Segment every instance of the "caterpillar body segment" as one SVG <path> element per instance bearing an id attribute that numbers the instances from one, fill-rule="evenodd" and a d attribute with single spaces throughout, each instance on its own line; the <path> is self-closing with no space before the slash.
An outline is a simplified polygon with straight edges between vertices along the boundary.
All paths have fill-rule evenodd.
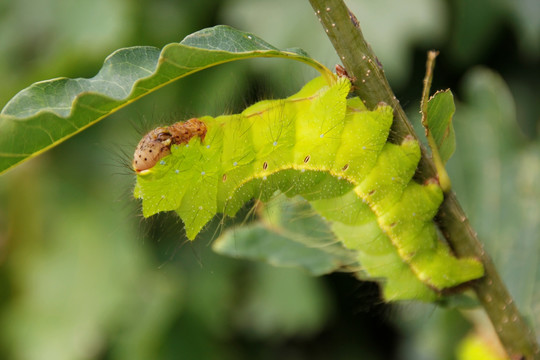
<path id="1" fill-rule="evenodd" d="M 431 302 L 439 297 L 442 290 L 482 276 L 483 266 L 474 259 L 458 259 L 452 255 L 448 246 L 439 240 L 433 219 L 443 199 L 443 193 L 436 181 L 421 185 L 412 180 L 420 158 L 420 150 L 416 139 L 407 138 L 399 145 L 387 142 L 392 120 L 392 108 L 383 104 L 370 112 L 358 98 L 347 99 L 351 81 L 343 77 L 330 87 L 321 78 L 313 79 L 297 93 L 286 99 L 261 101 L 249 107 L 240 114 L 197 118 L 205 127 L 204 135 L 191 136 L 186 144 L 171 141 L 169 154 L 159 159 L 153 167 L 138 173 L 134 197 L 142 199 L 143 215 L 147 217 L 162 211 L 176 211 L 184 222 L 188 238 L 193 239 L 217 212 L 232 216 L 248 201 L 254 198 L 267 202 L 277 190 L 290 197 L 299 195 L 308 200 L 317 211 L 329 221 L 336 236 L 347 247 L 356 251 L 363 270 L 369 277 L 381 280 L 384 295 L 387 300 L 417 299 Z"/>

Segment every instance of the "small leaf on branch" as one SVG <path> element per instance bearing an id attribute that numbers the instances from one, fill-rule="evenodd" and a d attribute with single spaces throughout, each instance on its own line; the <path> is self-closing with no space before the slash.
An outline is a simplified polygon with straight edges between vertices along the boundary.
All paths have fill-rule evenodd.
<path id="1" fill-rule="evenodd" d="M 438 149 L 441 160 L 445 164 L 453 154 L 455 150 L 455 135 L 452 123 L 452 119 L 455 112 L 455 107 L 453 95 L 450 90 L 436 92 L 430 99 L 427 106 L 427 111 L 428 129 L 432 136 Z"/>
<path id="2" fill-rule="evenodd" d="M 436 169 L 439 182 L 441 187 L 445 193 L 449 192 L 451 188 L 451 182 L 444 165 L 453 152 L 454 146 L 452 146 L 446 159 L 440 154 L 440 147 L 434 135 L 432 127 L 436 127 L 439 140 L 443 141 L 447 134 L 443 130 L 441 135 L 440 128 L 447 129 L 446 123 L 450 126 L 451 134 L 451 138 L 454 139 L 453 134 L 453 129 L 450 122 L 454 111 L 448 118 L 445 113 L 439 114 L 438 109 L 434 109 L 431 113 L 428 111 L 429 105 L 428 99 L 433 78 L 433 73 L 435 64 L 435 60 L 440 52 L 432 50 L 428 52 L 426 64 L 426 74 L 425 74 L 421 105 L 422 123 L 425 129 L 426 137 L 431 151 L 434 164 Z M 430 118 L 435 116 L 435 120 Z M 448 109 L 442 109 L 443 112 Z M 453 106 L 453 98 L 452 103 Z"/>

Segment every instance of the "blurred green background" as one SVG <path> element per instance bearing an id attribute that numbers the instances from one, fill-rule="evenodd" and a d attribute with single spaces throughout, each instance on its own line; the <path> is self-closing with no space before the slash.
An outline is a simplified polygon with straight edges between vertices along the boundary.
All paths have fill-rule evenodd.
<path id="1" fill-rule="evenodd" d="M 470 327 L 459 313 L 416 304 L 382 305 L 376 284 L 357 282 L 349 273 L 313 278 L 300 271 L 227 258 L 212 253 L 210 245 L 216 229 L 209 229 L 195 243 L 186 243 L 180 221 L 170 214 L 142 220 L 138 203 L 130 196 L 135 179 L 129 168 L 130 157 L 142 133 L 160 123 L 168 123 L 195 115 L 233 113 L 262 98 L 287 96 L 316 74 L 306 66 L 275 59 L 258 59 L 220 66 L 179 81 L 133 104 L 59 146 L 0 177 L 0 358 L 7 359 L 450 359 L 456 357 L 456 344 Z M 378 55 L 397 94 L 413 120 L 417 121 L 426 50 L 440 49 L 433 89 L 452 87 L 458 102 L 455 123 L 458 147 L 449 167 L 457 194 L 526 318 L 540 330 L 540 144 L 538 137 L 540 118 L 540 2 L 533 0 L 410 0 L 349 0 L 348 4 L 358 17 L 366 37 Z M 279 48 L 300 47 L 331 68 L 338 61 L 307 1 L 263 0 L 140 1 L 118 0 L 5 0 L 0 2 L 0 104 L 4 105 L 14 94 L 36 81 L 58 77 L 91 77 L 97 73 L 105 57 L 117 48 L 136 45 L 164 46 L 204 27 L 225 24 L 254 33 Z"/>

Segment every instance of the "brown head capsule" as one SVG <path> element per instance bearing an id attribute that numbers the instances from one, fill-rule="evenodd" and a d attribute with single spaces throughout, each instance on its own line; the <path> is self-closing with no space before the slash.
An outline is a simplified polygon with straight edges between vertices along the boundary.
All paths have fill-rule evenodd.
<path id="1" fill-rule="evenodd" d="M 179 122 L 167 127 L 159 127 L 151 131 L 144 136 L 139 143 L 135 151 L 132 165 L 134 170 L 138 173 L 142 171 L 150 169 L 164 157 L 170 154 L 170 148 L 172 144 L 187 144 L 192 137 L 197 136 L 203 141 L 207 130 L 205 123 L 196 118 L 184 122 Z"/>

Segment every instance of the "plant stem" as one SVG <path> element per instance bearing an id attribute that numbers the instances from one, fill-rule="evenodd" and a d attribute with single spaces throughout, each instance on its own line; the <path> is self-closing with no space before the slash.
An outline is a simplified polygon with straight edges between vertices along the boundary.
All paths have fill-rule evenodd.
<path id="1" fill-rule="evenodd" d="M 474 257 L 482 261 L 485 268 L 485 276 L 471 284 L 493 325 L 502 344 L 511 358 L 540 359 L 540 349 L 532 331 L 524 321 L 507 289 L 503 283 L 490 258 L 479 241 L 454 193 L 449 192 L 440 208 L 437 220 L 439 227 L 458 257 Z M 309 0 L 317 16 L 353 82 L 356 93 L 370 109 L 380 102 L 385 102 L 394 108 L 394 122 L 392 128 L 390 141 L 398 143 L 407 135 L 417 137 L 403 110 L 388 84 L 383 68 L 364 38 L 358 21 L 341 0 Z M 433 177 L 436 173 L 435 166 L 422 146 L 422 158 L 419 165 L 419 173 L 428 178 Z"/>

